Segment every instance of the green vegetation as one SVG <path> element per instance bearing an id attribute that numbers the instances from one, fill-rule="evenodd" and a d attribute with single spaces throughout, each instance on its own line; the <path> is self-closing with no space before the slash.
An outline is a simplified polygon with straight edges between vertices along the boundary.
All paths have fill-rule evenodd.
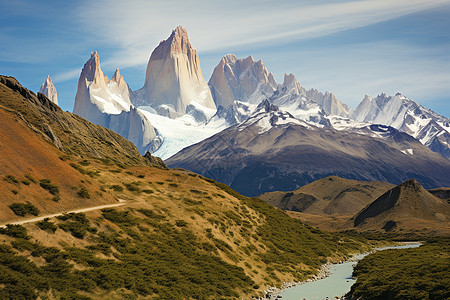
<path id="1" fill-rule="evenodd" d="M 51 194 L 55 195 L 55 196 L 59 194 L 59 187 L 54 184 L 52 184 L 50 179 L 41 179 L 40 182 L 40 186 L 51 193 Z"/>
<path id="2" fill-rule="evenodd" d="M 92 292 L 99 289 L 106 291 L 115 291 L 120 294 L 120 290 L 127 289 L 130 297 L 134 299 L 139 295 L 146 297 L 158 295 L 158 299 L 233 299 L 239 298 L 238 289 L 250 293 L 254 284 L 241 268 L 225 262 L 211 250 L 211 245 L 200 242 L 194 233 L 187 229 L 185 225 L 179 229 L 167 222 L 165 217 L 147 209 L 139 209 L 144 217 L 138 218 L 129 211 L 120 211 L 105 208 L 102 212 L 103 217 L 118 226 L 127 234 L 126 238 L 112 228 L 105 232 L 93 233 L 89 240 L 95 243 L 86 249 L 67 246 L 62 250 L 37 244 L 20 238 L 13 242 L 13 247 L 19 251 L 31 251 L 32 256 L 45 258 L 44 266 L 38 266 L 6 245 L 0 245 L 0 298 L 18 298 L 34 299 L 39 295 L 45 295 L 51 288 L 58 297 L 66 299 L 83 299 L 79 291 Z M 58 218 L 60 221 L 84 224 L 86 220 L 84 214 L 69 214 Z M 114 259 L 101 259 L 96 257 L 96 253 L 111 254 L 114 248 Z M 75 270 L 73 262 L 85 267 L 81 270 Z"/>
<path id="3" fill-rule="evenodd" d="M 357 279 L 350 292 L 355 298 L 370 299 L 450 299 L 450 292 L 449 288 L 450 284 L 449 262 L 450 238 L 443 238 L 431 241 L 418 248 L 389 250 L 380 251 L 367 256 L 358 263 L 354 270 L 353 274 Z"/>
<path id="4" fill-rule="evenodd" d="M 118 192 L 122 192 L 123 191 L 123 187 L 119 185 L 111 185 L 109 188 L 113 190 Z"/>
<path id="5" fill-rule="evenodd" d="M 142 183 L 139 182 L 133 182 L 129 183 L 124 183 L 124 185 L 129 191 L 136 192 L 140 192 L 140 190 L 138 186 Z"/>
<path id="6" fill-rule="evenodd" d="M 39 214 L 39 209 L 29 202 L 25 203 L 14 203 L 8 206 L 15 214 L 22 217 L 28 214 L 36 216 Z"/>
<path id="7" fill-rule="evenodd" d="M 25 239 L 29 239 L 26 228 L 21 225 L 6 224 L 6 228 L 0 228 L 0 234 L 8 235 L 13 237 Z"/>
<path id="8" fill-rule="evenodd" d="M 70 214 L 65 214 L 56 218 L 62 221 L 66 221 L 63 223 L 57 225 L 64 231 L 69 231 L 75 238 L 83 239 L 85 235 L 89 232 L 95 233 L 98 230 L 94 227 L 90 227 L 90 222 L 86 215 L 82 213 L 68 213 Z"/>

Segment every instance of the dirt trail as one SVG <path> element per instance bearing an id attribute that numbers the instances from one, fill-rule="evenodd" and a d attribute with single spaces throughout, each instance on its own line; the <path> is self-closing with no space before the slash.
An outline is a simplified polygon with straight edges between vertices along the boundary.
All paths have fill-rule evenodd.
<path id="1" fill-rule="evenodd" d="M 19 225 L 36 222 L 43 220 L 46 218 L 51 218 L 63 215 L 63 214 L 72 213 L 78 213 L 85 212 L 102 209 L 107 208 L 115 207 L 124 205 L 123 200 L 121 200 L 122 203 L 109 204 L 105 205 L 90 207 L 73 210 L 62 212 L 59 213 L 46 215 L 24 220 L 14 222 L 10 222 L 7 224 Z M 0 224 L 0 228 L 6 228 L 5 224 L 1 225 Z"/>

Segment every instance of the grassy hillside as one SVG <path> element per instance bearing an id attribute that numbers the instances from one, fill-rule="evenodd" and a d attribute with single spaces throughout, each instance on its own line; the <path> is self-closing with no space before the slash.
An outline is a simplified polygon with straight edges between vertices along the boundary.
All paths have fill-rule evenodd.
<path id="1" fill-rule="evenodd" d="M 199 298 L 211 299 L 224 298 L 235 298 L 245 295 L 263 295 L 263 290 L 270 286 L 280 286 L 281 282 L 303 280 L 313 275 L 321 264 L 331 260 L 338 260 L 347 257 L 349 253 L 367 249 L 358 238 L 353 239 L 337 234 L 328 234 L 304 225 L 259 199 L 246 198 L 234 192 L 227 187 L 189 172 L 178 170 L 164 170 L 146 167 L 129 167 L 118 172 L 116 167 L 106 167 L 94 161 L 85 169 L 91 171 L 101 167 L 104 173 L 98 180 L 106 191 L 125 201 L 123 206 L 80 214 L 67 215 L 40 222 L 8 227 L 2 231 L 2 248 L 9 260 L 2 263 L 3 272 L 16 281 L 2 279 L 4 295 L 12 295 L 18 292 L 15 286 L 34 295 L 51 294 L 55 296 L 76 297 L 83 295 L 97 299 L 112 298 L 121 299 L 127 295 L 156 296 L 166 299 Z M 76 282 L 71 287 L 67 289 L 67 282 Z M 23 265 L 17 268 L 16 263 Z"/>
<path id="2" fill-rule="evenodd" d="M 167 170 L 156 161 L 143 158 L 132 144 L 113 132 L 61 110 L 42 95 L 36 95 L 22 87 L 12 78 L 0 77 L 0 151 L 0 222 L 4 224 L 71 210 L 111 203 L 119 206 L 75 214 L 66 214 L 20 225 L 7 225 L 0 228 L 0 298 L 126 299 L 145 298 L 184 299 L 232 299 L 255 295 L 262 296 L 268 286 L 280 286 L 282 282 L 302 280 L 314 275 L 320 265 L 328 261 L 341 260 L 351 253 L 367 250 L 366 241 L 359 238 L 321 232 L 287 216 L 284 212 L 258 199 L 246 198 L 224 185 L 184 170 Z"/>
<path id="3" fill-rule="evenodd" d="M 357 281 L 352 287 L 350 294 L 348 296 L 349 299 L 381 299 L 385 300 L 394 299 L 449 299 L 450 295 L 449 286 L 450 286 L 449 261 L 449 238 L 432 241 L 418 248 L 379 251 L 366 257 L 358 263 L 354 270 L 353 275 L 357 277 Z"/>

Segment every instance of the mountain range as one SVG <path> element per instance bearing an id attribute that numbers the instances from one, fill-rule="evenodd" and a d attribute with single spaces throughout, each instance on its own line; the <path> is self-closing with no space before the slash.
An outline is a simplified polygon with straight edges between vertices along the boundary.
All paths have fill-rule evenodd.
<path id="1" fill-rule="evenodd" d="M 357 129 L 374 124 L 388 125 L 411 135 L 436 152 L 449 159 L 449 120 L 421 106 L 400 94 L 390 97 L 383 94 L 374 99 L 367 95 L 355 111 L 328 92 L 323 93 L 315 89 L 307 90 L 300 85 L 293 74 L 286 74 L 282 84 L 278 84 L 261 60 L 255 61 L 252 56 L 241 59 L 232 54 L 225 55 L 214 70 L 207 85 L 201 72 L 197 52 L 190 43 L 186 29 L 179 26 L 153 50 L 148 63 L 143 88 L 132 92 L 117 69 L 110 82 L 103 74 L 100 67 L 100 60 L 97 53 L 93 53 L 81 73 L 73 112 L 97 124 L 107 127 L 119 133 L 134 143 L 142 154 L 149 151 L 166 159 L 183 149 L 221 131 L 225 128 L 244 121 L 251 115 L 258 104 L 266 99 L 297 118 L 319 127 L 332 127 L 338 130 Z"/>
<path id="2" fill-rule="evenodd" d="M 410 178 L 415 178 L 428 188 L 450 186 L 450 161 L 433 152 L 409 135 L 387 126 L 371 125 L 356 130 L 338 130 L 322 126 L 316 126 L 298 119 L 265 100 L 260 104 L 252 115 L 243 122 L 228 128 L 213 136 L 186 148 L 165 161 L 169 166 L 185 168 L 227 184 L 242 194 L 249 196 L 256 196 L 262 193 L 272 191 L 289 191 L 321 178 L 334 175 L 350 179 L 385 181 L 398 184 Z"/>

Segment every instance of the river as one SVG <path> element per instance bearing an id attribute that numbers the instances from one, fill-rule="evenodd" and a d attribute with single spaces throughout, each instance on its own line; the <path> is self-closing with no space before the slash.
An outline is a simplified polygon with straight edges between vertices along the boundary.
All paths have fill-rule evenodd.
<path id="1" fill-rule="evenodd" d="M 353 268 L 357 262 L 370 253 L 366 253 L 364 254 L 356 255 L 352 258 L 357 260 L 338 264 L 331 265 L 330 270 L 331 274 L 327 277 L 323 279 L 311 282 L 309 282 L 285 289 L 277 295 L 281 295 L 283 300 L 301 300 L 305 299 L 310 300 L 317 300 L 330 299 L 335 299 L 335 296 L 341 296 L 348 292 L 355 281 L 352 277 Z M 379 251 L 389 249 L 398 249 L 419 247 L 422 243 L 408 243 L 404 245 L 379 248 L 375 250 Z"/>

